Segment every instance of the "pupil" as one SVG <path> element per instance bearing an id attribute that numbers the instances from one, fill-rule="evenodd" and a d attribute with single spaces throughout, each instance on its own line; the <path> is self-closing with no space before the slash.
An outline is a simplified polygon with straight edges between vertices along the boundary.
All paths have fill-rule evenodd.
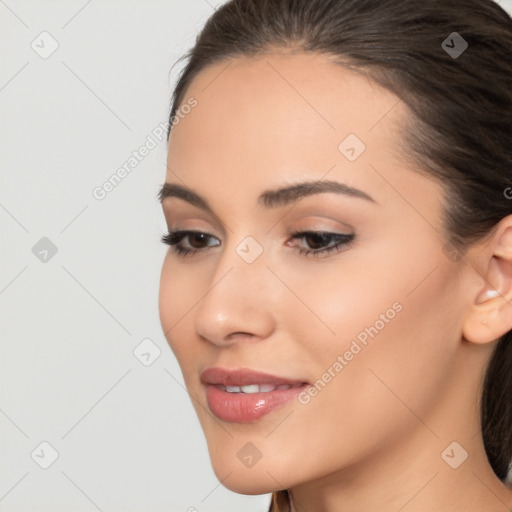
<path id="1" fill-rule="evenodd" d="M 195 248 L 201 248 L 201 242 L 204 242 L 205 235 L 203 234 L 193 234 L 192 237 L 191 242 L 191 246 Z M 194 244 L 199 240 L 198 245 Z"/>
<path id="2" fill-rule="evenodd" d="M 309 234 L 311 235 L 306 235 L 308 245 L 312 248 L 314 249 L 325 246 L 325 236 L 320 234 Z"/>

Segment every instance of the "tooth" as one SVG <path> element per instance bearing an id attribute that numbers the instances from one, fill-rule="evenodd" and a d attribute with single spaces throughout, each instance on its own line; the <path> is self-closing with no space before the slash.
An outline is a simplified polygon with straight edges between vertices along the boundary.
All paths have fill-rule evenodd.
<path id="1" fill-rule="evenodd" d="M 251 385 L 247 385 L 241 386 L 241 390 L 243 393 L 247 393 L 251 394 L 252 393 L 256 393 L 260 391 L 259 386 L 258 384 L 255 384 Z"/>
<path id="2" fill-rule="evenodd" d="M 285 384 L 277 386 L 270 384 L 264 383 L 266 384 L 255 384 L 239 386 L 228 386 L 218 385 L 219 388 L 227 392 L 234 393 L 241 393 L 251 394 L 261 392 L 270 392 L 274 390 L 284 390 L 302 385 L 299 383 L 293 386 Z"/>

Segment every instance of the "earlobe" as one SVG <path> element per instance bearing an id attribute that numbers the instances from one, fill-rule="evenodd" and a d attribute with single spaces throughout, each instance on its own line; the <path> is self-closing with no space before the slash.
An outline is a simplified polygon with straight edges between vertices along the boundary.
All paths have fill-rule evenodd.
<path id="1" fill-rule="evenodd" d="M 470 342 L 480 344 L 490 343 L 498 339 L 512 328 L 512 308 L 496 289 L 485 289 L 480 293 L 472 306 L 468 316 L 465 321 L 463 327 L 463 335 L 464 339 Z M 503 314 L 503 304 L 511 310 L 509 314 Z"/>
<path id="2" fill-rule="evenodd" d="M 477 296 L 466 320 L 463 327 L 463 335 L 466 340 L 474 343 L 481 344 L 490 343 L 498 339 L 512 329 L 512 306 L 506 296 L 499 291 L 487 285 Z"/>
<path id="3" fill-rule="evenodd" d="M 474 266 L 473 270 L 479 268 L 480 283 L 479 287 L 475 292 L 474 299 L 469 306 L 469 310 L 463 325 L 463 336 L 468 341 L 479 344 L 490 343 L 498 339 L 512 329 L 512 216 L 507 216 L 498 224 L 493 236 L 480 246 L 476 252 L 474 263 L 478 260 L 480 264 Z"/>

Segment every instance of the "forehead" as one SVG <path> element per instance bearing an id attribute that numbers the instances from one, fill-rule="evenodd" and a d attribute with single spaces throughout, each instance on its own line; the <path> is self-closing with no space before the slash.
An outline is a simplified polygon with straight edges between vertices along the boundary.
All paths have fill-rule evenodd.
<path id="1" fill-rule="evenodd" d="M 266 142 L 278 143 L 287 139 L 304 138 L 316 135 L 338 139 L 351 132 L 365 136 L 371 131 L 377 134 L 390 136 L 389 126 L 392 121 L 404 113 L 405 107 L 396 96 L 362 76 L 335 63 L 330 56 L 314 53 L 292 53 L 284 51 L 279 53 L 269 53 L 251 57 L 240 57 L 219 62 L 201 71 L 189 85 L 182 106 L 190 96 L 195 98 L 199 104 L 171 131 L 170 146 L 184 131 L 187 138 L 193 130 L 198 138 L 215 134 L 218 139 L 225 138 L 229 141 L 251 143 L 244 136 L 249 130 L 253 136 L 259 134 L 254 144 Z M 273 137 L 280 133 L 279 141 Z"/>
<path id="2" fill-rule="evenodd" d="M 261 189 L 263 185 L 292 181 L 297 177 L 319 179 L 334 166 L 350 182 L 355 178 L 361 185 L 365 180 L 364 168 L 370 162 L 390 161 L 400 145 L 395 124 L 407 116 L 406 106 L 396 96 L 357 73 L 335 63 L 330 56 L 313 53 L 292 53 L 285 51 L 221 61 L 201 71 L 188 87 L 182 105 L 191 97 L 198 102 L 172 129 L 169 141 L 168 181 L 174 181 L 171 170 L 187 174 L 188 180 L 196 184 L 222 181 L 226 187 L 244 175 L 246 184 L 254 189 Z M 350 161 L 342 151 L 345 140 L 356 141 L 364 150 L 355 161 Z"/>
<path id="3" fill-rule="evenodd" d="M 337 104 L 341 107 L 348 108 L 347 103 L 369 103 L 368 107 L 374 108 L 383 102 L 394 104 L 397 99 L 394 95 L 354 70 L 350 70 L 335 61 L 333 56 L 317 53 L 303 53 L 284 51 L 265 53 L 254 56 L 241 56 L 220 61 L 202 70 L 192 81 L 188 89 L 188 95 L 192 94 L 196 97 L 202 96 L 204 100 L 214 97 L 220 100 L 245 101 L 252 98 L 267 99 L 271 97 L 314 109 L 329 106 L 328 111 L 317 113 L 329 117 L 337 113 L 332 100 L 337 99 Z"/>

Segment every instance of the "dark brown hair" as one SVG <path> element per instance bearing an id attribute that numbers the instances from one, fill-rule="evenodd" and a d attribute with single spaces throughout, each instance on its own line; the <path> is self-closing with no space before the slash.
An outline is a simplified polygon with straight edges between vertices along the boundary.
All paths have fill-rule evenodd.
<path id="1" fill-rule="evenodd" d="M 497 223 L 512 212 L 512 201 L 506 191 L 512 182 L 512 18 L 492 0 L 235 0 L 231 0 L 218 8 L 205 24 L 192 49 L 182 57 L 188 59 L 175 86 L 170 114 L 169 135 L 173 120 L 193 79 L 206 67 L 237 57 L 249 57 L 278 49 L 320 53 L 333 57 L 342 66 L 362 74 L 393 93 L 405 103 L 411 113 L 410 124 L 402 126 L 402 152 L 419 170 L 439 179 L 444 188 L 444 233 L 451 249 L 446 253 L 462 255 L 469 245 L 490 233 Z M 480 402 L 483 439 L 489 462 L 498 478 L 503 481 L 507 475 L 512 457 L 512 330 L 499 340 L 487 369 Z M 272 510 L 284 510 L 286 494 L 274 492 Z M 461 54 L 451 53 L 450 48 L 460 49 L 464 40 L 469 47 Z"/>

